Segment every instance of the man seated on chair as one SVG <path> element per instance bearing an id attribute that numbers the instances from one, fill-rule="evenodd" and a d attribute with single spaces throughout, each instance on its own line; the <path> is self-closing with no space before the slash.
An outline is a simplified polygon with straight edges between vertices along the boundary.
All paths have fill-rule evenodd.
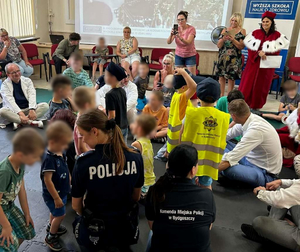
<path id="1" fill-rule="evenodd" d="M 31 79 L 21 76 L 21 72 L 19 67 L 16 63 L 11 63 L 6 65 L 5 70 L 8 77 L 2 84 L 1 89 L 1 93 L 3 100 L 3 107 L 0 111 L 0 116 L 7 121 L 14 124 L 14 131 L 18 128 L 23 125 L 29 125 L 41 128 L 43 128 L 43 122 L 39 121 L 47 111 L 49 107 L 47 103 L 36 104 L 36 91 Z"/>
<path id="2" fill-rule="evenodd" d="M 79 43 L 81 39 L 81 36 L 77 33 L 71 33 L 68 38 L 61 41 L 53 54 L 52 58 L 53 58 L 55 65 L 56 74 L 61 74 L 62 72 L 62 67 L 64 64 L 69 65 L 69 58 L 72 53 L 75 52 L 79 51 Z"/>
<path id="3" fill-rule="evenodd" d="M 236 124 L 227 131 L 227 146 L 225 150 L 225 153 L 219 166 L 219 170 L 224 177 L 221 178 L 217 181 L 224 184 L 233 184 L 233 180 L 239 181 L 250 185 L 254 187 L 260 186 L 264 186 L 268 183 L 276 179 L 282 168 L 282 154 L 280 142 L 277 132 L 268 122 L 261 117 L 251 113 L 249 108 L 245 101 L 240 98 L 229 103 L 228 108 L 230 114 L 233 120 Z M 228 140 L 241 135 L 242 135 L 241 141 L 236 145 Z"/>

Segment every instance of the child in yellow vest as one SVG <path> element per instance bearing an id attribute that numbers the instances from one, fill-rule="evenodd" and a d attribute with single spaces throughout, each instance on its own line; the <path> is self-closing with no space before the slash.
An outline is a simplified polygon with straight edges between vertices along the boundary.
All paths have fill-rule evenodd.
<path id="1" fill-rule="evenodd" d="M 196 83 L 192 77 L 198 78 L 202 78 L 197 76 L 191 76 L 185 69 L 181 68 L 175 68 L 175 74 L 173 80 L 173 86 L 176 91 L 173 96 L 171 102 L 170 107 L 168 124 L 167 143 L 167 152 L 169 153 L 179 144 L 180 138 L 180 132 L 182 125 L 182 121 L 185 116 L 185 113 L 187 106 L 192 106 L 190 99 L 196 92 Z"/>
<path id="2" fill-rule="evenodd" d="M 138 149 L 141 153 L 143 158 L 144 168 L 144 179 L 145 177 L 144 185 L 142 188 L 142 193 L 141 198 L 144 199 L 148 191 L 150 186 L 151 186 L 155 183 L 154 164 L 153 166 L 154 158 L 153 149 L 151 141 L 149 136 L 156 128 L 156 119 L 152 115 L 146 114 L 142 114 L 137 117 L 135 121 L 131 126 L 131 130 L 132 134 L 136 136 L 136 141 L 132 143 L 132 146 Z"/>
<path id="3" fill-rule="evenodd" d="M 218 180 L 218 166 L 222 158 L 226 145 L 226 136 L 229 124 L 230 115 L 219 110 L 214 107 L 215 102 L 220 98 L 220 86 L 218 82 L 211 78 L 207 78 L 197 85 L 197 96 L 200 100 L 202 106 L 198 108 L 192 107 L 187 107 L 186 112 L 186 117 L 180 143 L 194 146 L 198 152 L 198 164 L 199 166 L 197 174 L 200 186 L 211 189 L 212 180 Z"/>

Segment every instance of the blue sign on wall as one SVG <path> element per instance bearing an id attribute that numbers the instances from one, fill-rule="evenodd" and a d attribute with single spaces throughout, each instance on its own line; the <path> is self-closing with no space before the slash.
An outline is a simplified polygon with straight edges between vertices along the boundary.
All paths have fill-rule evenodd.
<path id="1" fill-rule="evenodd" d="M 271 11 L 277 14 L 276 19 L 287 19 L 294 20 L 295 18 L 299 0 L 267 0 L 248 0 L 247 3 L 245 15 L 245 18 L 261 18 L 262 14 L 266 11 Z"/>

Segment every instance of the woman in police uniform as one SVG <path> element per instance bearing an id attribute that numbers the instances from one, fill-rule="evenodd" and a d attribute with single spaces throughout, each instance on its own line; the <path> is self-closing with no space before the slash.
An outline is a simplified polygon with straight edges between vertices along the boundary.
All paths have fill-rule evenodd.
<path id="1" fill-rule="evenodd" d="M 179 145 L 173 149 L 169 155 L 168 168 L 166 172 L 149 190 L 147 196 L 145 209 L 150 228 L 153 232 L 150 250 L 152 252 L 163 252 L 167 251 L 178 252 L 211 252 L 210 247 L 210 228 L 215 219 L 216 210 L 212 190 L 201 188 L 194 183 L 193 179 L 197 173 L 198 167 L 198 156 L 197 151 L 194 147 L 186 145 Z"/>
<path id="2" fill-rule="evenodd" d="M 77 121 L 78 129 L 84 140 L 93 150 L 83 154 L 77 159 L 72 176 L 72 207 L 80 215 L 73 224 L 74 228 L 74 232 L 78 243 L 88 251 L 97 251 L 102 248 L 105 251 L 116 251 L 111 249 L 118 249 L 117 251 L 129 251 L 129 245 L 136 243 L 138 239 L 138 206 L 137 201 L 140 199 L 141 189 L 144 183 L 144 170 L 142 156 L 133 149 L 130 149 L 125 143 L 120 129 L 116 124 L 114 120 L 108 120 L 106 115 L 101 111 L 96 109 L 92 109 L 81 115 Z"/>

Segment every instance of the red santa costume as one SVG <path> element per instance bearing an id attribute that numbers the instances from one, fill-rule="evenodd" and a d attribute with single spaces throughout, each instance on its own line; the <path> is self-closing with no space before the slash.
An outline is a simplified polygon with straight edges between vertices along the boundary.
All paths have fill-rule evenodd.
<path id="1" fill-rule="evenodd" d="M 247 63 L 245 69 L 242 74 L 241 84 L 240 82 L 239 90 L 244 94 L 245 100 L 249 106 L 253 109 L 259 109 L 263 107 L 266 102 L 267 97 L 273 77 L 275 69 L 260 68 L 260 59 L 259 52 L 262 51 L 267 55 L 279 55 L 281 49 L 285 48 L 289 43 L 288 39 L 282 34 L 276 31 L 266 34 L 262 28 L 254 31 L 246 36 L 244 40 L 244 44 L 248 49 L 248 56 Z M 262 16 L 262 20 L 266 17 L 273 21 L 276 15 L 275 13 L 266 11 Z"/>

